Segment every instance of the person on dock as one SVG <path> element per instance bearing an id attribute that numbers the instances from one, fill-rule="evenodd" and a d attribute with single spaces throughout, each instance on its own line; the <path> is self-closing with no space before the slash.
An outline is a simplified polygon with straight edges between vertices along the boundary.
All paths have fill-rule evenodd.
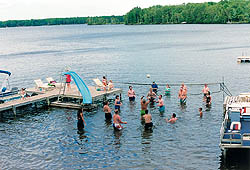
<path id="1" fill-rule="evenodd" d="M 167 84 L 166 83 L 165 91 L 165 95 L 170 95 L 171 89 L 169 85 Z"/>
<path id="2" fill-rule="evenodd" d="M 158 89 L 158 86 L 154 81 L 151 86 L 154 93 L 157 93 Z"/>
<path id="3" fill-rule="evenodd" d="M 84 123 L 86 126 L 86 123 L 83 116 L 83 110 L 80 110 L 79 108 L 77 115 L 78 122 L 77 123 L 78 130 L 81 131 L 84 129 Z"/>
<path id="4" fill-rule="evenodd" d="M 209 90 L 208 86 L 206 85 L 208 84 L 205 84 L 203 89 L 202 90 L 203 95 L 204 93 L 203 101 L 206 101 L 206 95 L 208 94 Z"/>
<path id="5" fill-rule="evenodd" d="M 150 102 L 148 99 L 147 102 L 144 98 L 144 96 L 142 96 L 141 99 L 141 118 L 142 116 L 142 119 L 145 114 L 146 109 L 147 111 L 148 105 Z"/>
<path id="6" fill-rule="evenodd" d="M 111 108 L 109 107 L 109 103 L 110 102 L 106 101 L 105 100 L 103 110 L 105 114 L 105 117 L 106 121 L 110 121 L 112 119 Z"/>
<path id="7" fill-rule="evenodd" d="M 209 90 L 206 96 L 206 105 L 207 107 L 211 106 L 211 102 L 212 98 L 211 97 L 210 92 Z"/>
<path id="8" fill-rule="evenodd" d="M 132 87 L 133 86 L 129 86 L 128 94 L 127 94 L 129 98 L 129 101 L 135 101 L 135 96 L 136 98 L 135 92 Z"/>
<path id="9" fill-rule="evenodd" d="M 176 114 L 174 113 L 173 112 L 171 119 L 169 121 L 166 117 L 166 122 L 169 123 L 175 123 L 177 120 Z"/>
<path id="10" fill-rule="evenodd" d="M 187 90 L 184 90 L 184 88 L 182 85 L 181 87 L 178 94 L 178 98 L 180 99 L 180 103 L 181 105 L 185 105 L 186 103 L 187 94 Z"/>
<path id="11" fill-rule="evenodd" d="M 155 101 L 156 95 L 155 91 L 154 93 L 151 87 L 147 95 L 148 100 L 152 103 L 156 102 Z"/>
<path id="12" fill-rule="evenodd" d="M 21 100 L 25 100 L 25 98 L 27 94 L 25 90 L 25 88 L 21 88 L 20 94 L 21 98 Z"/>
<path id="13" fill-rule="evenodd" d="M 66 78 L 67 90 L 70 90 L 71 88 L 70 84 L 71 82 L 71 75 L 67 74 L 66 73 Z"/>
<path id="14" fill-rule="evenodd" d="M 115 113 L 113 117 L 113 124 L 114 130 L 120 130 L 124 127 L 120 124 L 127 124 L 126 120 L 125 122 L 121 121 L 121 119 L 119 115 L 119 111 L 117 110 L 115 110 Z"/>
<path id="15" fill-rule="evenodd" d="M 145 115 L 143 115 L 143 117 L 145 121 L 145 126 L 144 124 L 145 130 L 147 130 L 152 129 L 153 125 L 152 121 L 152 117 L 151 114 L 148 113 L 148 110 L 145 110 Z"/>
<path id="16" fill-rule="evenodd" d="M 108 84 L 108 90 L 113 90 L 114 86 L 112 80 L 110 80 Z"/>
<path id="17" fill-rule="evenodd" d="M 120 107 L 122 106 L 122 102 L 120 100 L 119 95 L 116 95 L 115 102 L 115 109 L 119 111 L 120 113 Z"/>
<path id="18" fill-rule="evenodd" d="M 157 102 L 159 104 L 156 106 L 159 106 L 159 110 L 160 112 L 164 112 L 165 110 L 164 100 L 162 99 L 162 95 L 159 95 L 159 98 Z"/>
<path id="19" fill-rule="evenodd" d="M 202 118 L 203 115 L 202 108 L 199 108 L 200 119 L 201 118 Z"/>

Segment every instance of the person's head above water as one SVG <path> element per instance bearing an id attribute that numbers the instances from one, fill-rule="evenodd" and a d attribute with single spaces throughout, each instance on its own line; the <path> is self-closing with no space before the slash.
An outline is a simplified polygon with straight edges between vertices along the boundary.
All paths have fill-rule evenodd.
<path id="1" fill-rule="evenodd" d="M 210 91 L 209 90 L 207 94 L 210 95 Z"/>
<path id="2" fill-rule="evenodd" d="M 129 89 L 132 90 L 132 86 L 129 86 Z"/>
<path id="3" fill-rule="evenodd" d="M 104 77 L 103 75 L 103 79 L 106 79 L 105 75 Z"/>
<path id="4" fill-rule="evenodd" d="M 176 116 L 175 112 L 174 114 L 173 112 L 172 117 L 175 118 Z"/>
<path id="5" fill-rule="evenodd" d="M 148 114 L 148 110 L 145 110 L 145 114 Z"/>
<path id="6" fill-rule="evenodd" d="M 159 99 L 162 99 L 162 95 L 159 95 Z"/>
<path id="7" fill-rule="evenodd" d="M 146 102 L 146 100 L 144 98 L 142 102 L 144 105 Z"/>
<path id="8" fill-rule="evenodd" d="M 199 108 L 200 113 L 202 110 L 202 108 Z"/>
<path id="9" fill-rule="evenodd" d="M 152 88 L 150 88 L 149 91 L 152 92 Z"/>
<path id="10" fill-rule="evenodd" d="M 104 105 L 108 105 L 109 103 L 110 102 L 106 101 L 105 100 Z"/>
<path id="11" fill-rule="evenodd" d="M 117 96 L 114 98 L 119 99 L 119 95 L 115 95 Z"/>

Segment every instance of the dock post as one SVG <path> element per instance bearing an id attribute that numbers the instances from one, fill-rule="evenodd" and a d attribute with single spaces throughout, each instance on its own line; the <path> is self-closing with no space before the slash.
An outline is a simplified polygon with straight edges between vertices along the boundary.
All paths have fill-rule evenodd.
<path id="1" fill-rule="evenodd" d="M 120 92 L 120 99 L 122 102 L 122 97 Z"/>
<path id="2" fill-rule="evenodd" d="M 50 104 L 50 102 L 49 98 L 46 98 L 46 100 L 49 107 Z"/>
<path id="3" fill-rule="evenodd" d="M 15 116 L 16 116 L 16 108 L 17 107 L 13 106 L 12 109 Z"/>

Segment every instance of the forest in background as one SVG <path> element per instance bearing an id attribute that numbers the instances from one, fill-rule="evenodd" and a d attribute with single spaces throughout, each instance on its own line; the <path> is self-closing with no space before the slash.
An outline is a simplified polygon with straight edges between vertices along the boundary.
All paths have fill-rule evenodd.
<path id="1" fill-rule="evenodd" d="M 0 21 L 0 27 L 9 27 L 32 26 L 55 25 L 84 24 L 93 25 L 116 24 L 124 24 L 128 25 L 139 24 L 179 24 L 183 23 L 190 24 L 215 24 L 238 23 L 250 23 L 250 0 L 222 0 L 219 2 L 190 3 L 178 5 L 168 5 L 164 6 L 158 5 L 143 9 L 139 7 L 136 7 L 129 11 L 126 15 L 122 16 L 109 16 L 87 17 L 56 18 L 41 19 L 21 20 L 16 20 Z"/>

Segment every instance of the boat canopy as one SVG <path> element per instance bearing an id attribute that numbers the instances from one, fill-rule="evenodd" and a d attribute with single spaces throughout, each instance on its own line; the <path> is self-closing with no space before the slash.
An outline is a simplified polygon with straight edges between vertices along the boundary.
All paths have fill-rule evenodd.
<path id="1" fill-rule="evenodd" d="M 7 74 L 10 76 L 12 74 L 8 71 L 0 70 L 0 73 Z"/>

